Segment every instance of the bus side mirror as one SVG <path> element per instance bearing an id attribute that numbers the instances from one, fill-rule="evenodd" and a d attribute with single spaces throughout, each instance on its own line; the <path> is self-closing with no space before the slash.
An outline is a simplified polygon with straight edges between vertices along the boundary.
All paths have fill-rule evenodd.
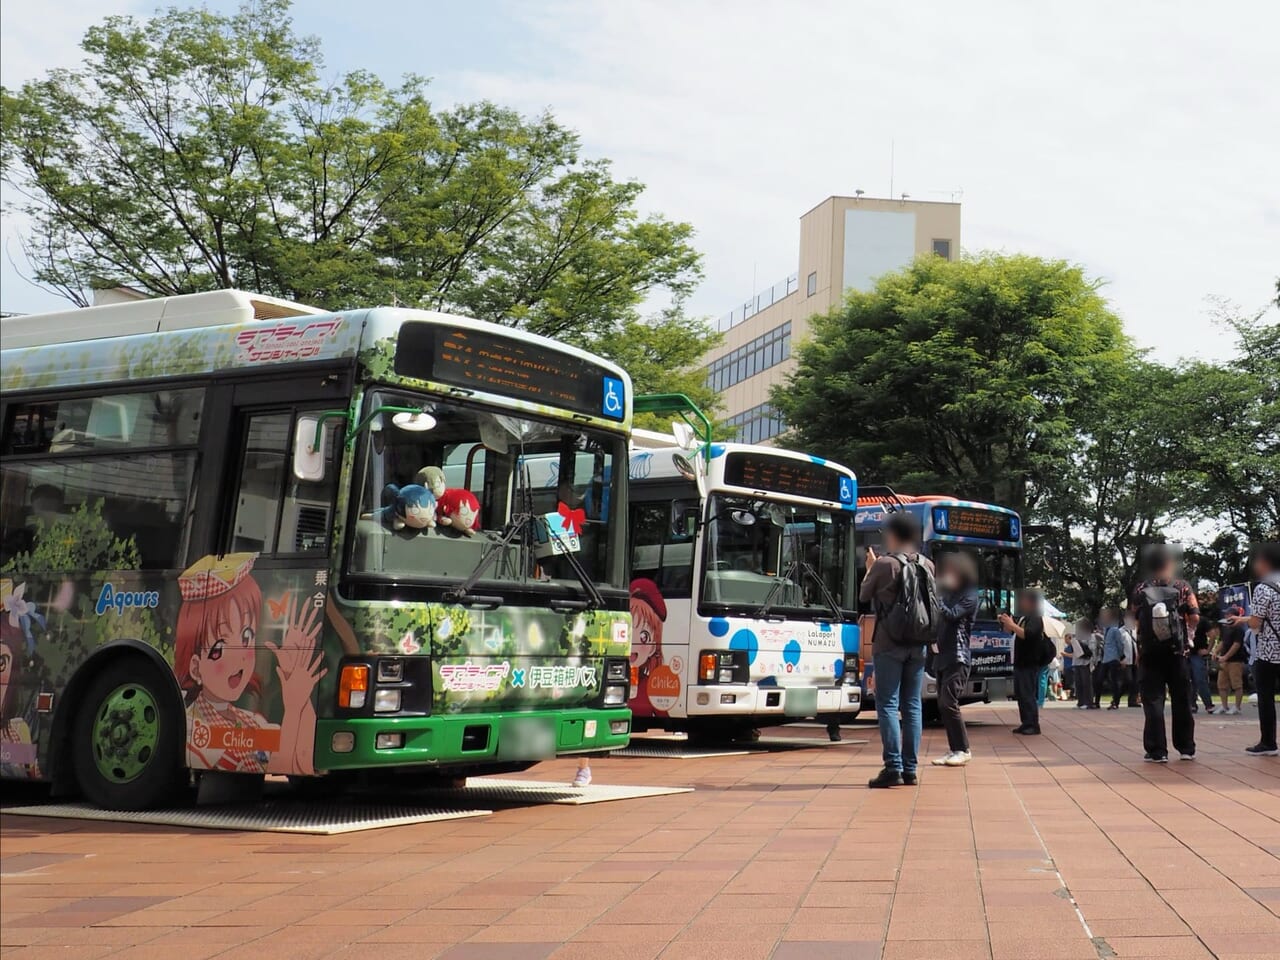
<path id="1" fill-rule="evenodd" d="M 699 514 L 696 507 L 678 507 L 673 507 L 673 516 L 672 531 L 675 536 L 686 538 L 692 538 L 696 536 L 699 523 Z"/>
<path id="2" fill-rule="evenodd" d="M 315 416 L 301 416 L 297 419 L 293 441 L 293 474 L 299 481 L 316 483 L 324 480 L 326 469 L 326 459 L 324 453 L 324 436 L 321 419 Z"/>

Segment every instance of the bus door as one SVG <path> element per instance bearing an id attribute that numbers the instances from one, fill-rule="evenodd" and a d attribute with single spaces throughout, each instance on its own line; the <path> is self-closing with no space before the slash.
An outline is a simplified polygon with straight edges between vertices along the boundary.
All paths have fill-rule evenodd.
<path id="1" fill-rule="evenodd" d="M 349 395 L 340 383 L 311 374 L 297 381 L 245 382 L 215 388 L 210 404 L 190 562 L 179 578 L 181 605 L 175 627 L 174 667 L 188 712 L 187 760 L 193 768 L 242 773 L 312 774 L 317 697 L 323 680 L 327 691 L 336 680 L 337 643 L 325 655 L 324 632 L 331 546 L 338 527 L 335 508 L 343 441 L 350 424 L 341 416 L 321 420 L 324 477 L 302 481 L 294 473 L 296 423 L 301 416 L 346 409 Z"/>

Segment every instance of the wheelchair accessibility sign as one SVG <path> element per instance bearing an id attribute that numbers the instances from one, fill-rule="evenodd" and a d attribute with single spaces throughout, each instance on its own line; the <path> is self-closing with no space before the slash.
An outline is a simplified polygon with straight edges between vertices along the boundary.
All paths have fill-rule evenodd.
<path id="1" fill-rule="evenodd" d="M 839 494 L 840 502 L 844 504 L 850 504 L 854 502 L 854 486 L 853 482 L 850 478 L 842 476 L 839 482 Z"/>
<path id="2" fill-rule="evenodd" d="M 603 380 L 602 413 L 605 417 L 620 421 L 624 419 L 625 403 L 625 388 L 622 380 L 617 378 L 605 376 Z"/>

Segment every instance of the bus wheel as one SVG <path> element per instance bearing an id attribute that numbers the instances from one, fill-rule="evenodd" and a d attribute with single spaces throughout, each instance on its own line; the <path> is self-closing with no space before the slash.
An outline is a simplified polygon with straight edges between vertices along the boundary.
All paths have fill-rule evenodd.
<path id="1" fill-rule="evenodd" d="M 102 808 L 117 810 L 139 810 L 157 807 L 173 800 L 187 779 L 181 756 L 186 723 L 164 678 L 153 665 L 135 657 L 113 661 L 91 682 L 73 727 L 73 763 L 78 785 L 91 802 Z"/>

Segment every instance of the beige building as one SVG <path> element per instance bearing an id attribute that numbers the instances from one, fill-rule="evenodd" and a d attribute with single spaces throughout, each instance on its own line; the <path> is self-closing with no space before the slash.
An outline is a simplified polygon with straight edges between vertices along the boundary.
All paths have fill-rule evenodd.
<path id="1" fill-rule="evenodd" d="M 850 290 L 869 290 L 877 277 L 908 265 L 916 256 L 930 253 L 952 259 L 959 255 L 961 218 L 960 203 L 831 196 L 800 217 L 799 271 L 742 303 L 715 323 L 725 335 L 724 343 L 706 357 L 709 384 L 724 397 L 723 418 L 740 429 L 738 438 L 745 442 L 765 442 L 784 428 L 768 404 L 769 389 L 794 368 L 791 346 L 807 335 L 809 317 L 829 311 Z"/>

